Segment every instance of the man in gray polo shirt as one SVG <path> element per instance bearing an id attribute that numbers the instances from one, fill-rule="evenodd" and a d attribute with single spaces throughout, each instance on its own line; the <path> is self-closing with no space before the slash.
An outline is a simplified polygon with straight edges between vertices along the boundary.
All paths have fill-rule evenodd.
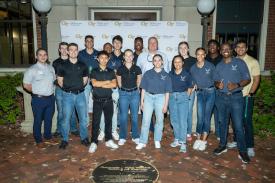
<path id="1" fill-rule="evenodd" d="M 37 63 L 30 67 L 24 74 L 23 82 L 23 86 L 28 92 L 32 93 L 32 101 L 31 103 L 34 117 L 33 130 L 33 135 L 38 147 L 44 147 L 42 140 L 41 129 L 42 121 L 44 121 L 44 140 L 48 140 L 52 139 L 51 131 L 52 125 L 52 119 L 55 109 L 55 104 L 53 92 L 54 92 L 54 88 L 55 72 L 53 67 L 47 63 L 48 59 L 47 51 L 43 48 L 39 48 L 36 52 Z"/>

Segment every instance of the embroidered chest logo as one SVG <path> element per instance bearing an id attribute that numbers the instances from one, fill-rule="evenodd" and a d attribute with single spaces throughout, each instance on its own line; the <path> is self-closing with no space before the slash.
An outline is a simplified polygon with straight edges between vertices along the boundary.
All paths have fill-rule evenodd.
<path id="1" fill-rule="evenodd" d="M 232 65 L 232 69 L 233 71 L 237 71 L 237 65 Z"/>
<path id="2" fill-rule="evenodd" d="M 205 71 L 206 74 L 210 74 L 211 69 L 209 68 L 210 69 L 206 68 L 205 69 L 206 73 Z"/>
<path id="3" fill-rule="evenodd" d="M 116 63 L 114 62 L 112 62 L 112 67 L 115 67 L 116 65 Z"/>
<path id="4" fill-rule="evenodd" d="M 180 76 L 180 80 L 184 82 L 186 80 L 186 76 Z"/>
<path id="5" fill-rule="evenodd" d="M 165 80 L 167 76 L 163 75 L 161 75 L 161 80 Z"/>

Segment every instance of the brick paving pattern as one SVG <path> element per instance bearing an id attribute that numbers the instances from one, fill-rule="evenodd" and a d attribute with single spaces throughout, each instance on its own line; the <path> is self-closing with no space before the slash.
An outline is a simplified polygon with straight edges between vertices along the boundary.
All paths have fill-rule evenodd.
<path id="1" fill-rule="evenodd" d="M 69 145 L 66 150 L 62 150 L 58 149 L 58 143 L 48 143 L 45 148 L 39 148 L 35 146 L 32 136 L 22 133 L 18 130 L 3 126 L 0 127 L 0 183 L 32 183 L 47 182 L 51 183 L 70 182 L 92 182 L 89 179 L 94 168 L 98 165 L 106 161 L 116 159 L 136 159 L 145 161 L 154 165 L 160 173 L 160 177 L 157 183 L 174 183 L 199 182 L 275 182 L 275 176 L 274 172 L 275 168 L 275 138 L 270 137 L 264 140 L 256 138 L 256 157 L 252 159 L 251 164 L 244 164 L 237 158 L 237 150 L 233 149 L 219 156 L 214 155 L 212 152 L 217 146 L 218 142 L 214 135 L 210 135 L 206 151 L 202 152 L 193 150 L 191 142 L 188 145 L 188 152 L 184 154 L 178 152 L 179 148 L 172 148 L 168 145 L 172 142 L 172 130 L 166 121 L 161 150 L 155 150 L 151 133 L 149 143 L 146 148 L 140 151 L 135 150 L 135 144 L 129 139 L 125 145 L 116 150 L 109 150 L 101 141 L 97 150 L 94 154 L 88 154 L 88 148 L 80 144 L 80 137 L 70 136 Z"/>

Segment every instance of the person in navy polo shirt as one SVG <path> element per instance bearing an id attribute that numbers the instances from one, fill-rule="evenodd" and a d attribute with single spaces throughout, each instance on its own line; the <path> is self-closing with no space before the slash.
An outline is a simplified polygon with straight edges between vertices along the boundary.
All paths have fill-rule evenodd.
<path id="1" fill-rule="evenodd" d="M 74 43 L 70 43 L 68 46 L 68 53 L 69 57 L 68 61 L 65 61 L 60 68 L 57 73 L 58 77 L 57 76 L 59 86 L 62 88 L 63 92 L 63 104 L 62 102 L 64 120 L 62 126 L 62 137 L 63 139 L 59 147 L 60 149 L 64 149 L 67 147 L 69 138 L 68 139 L 71 117 L 74 109 L 76 109 L 79 120 L 79 124 L 81 143 L 85 146 L 89 146 L 88 134 L 87 123 L 87 106 L 84 91 L 86 85 L 88 80 L 88 67 L 83 63 L 78 61 L 78 45 Z"/>
<path id="2" fill-rule="evenodd" d="M 248 155 L 245 141 L 243 125 L 243 108 L 244 102 L 242 92 L 243 87 L 250 83 L 250 77 L 248 68 L 244 61 L 238 58 L 232 58 L 232 49 L 230 44 L 224 43 L 221 47 L 221 53 L 223 57 L 222 61 L 217 65 L 214 73 L 214 77 L 215 85 L 217 89 L 216 102 L 217 107 L 219 116 L 218 117 L 220 124 L 220 142 L 218 147 L 214 151 L 215 155 L 219 155 L 222 153 L 227 152 L 226 146 L 227 142 L 228 126 L 229 116 L 231 116 L 234 128 L 234 133 L 237 140 L 237 144 L 239 152 L 239 158 L 245 163 L 249 163 L 250 159 Z"/>
<path id="3" fill-rule="evenodd" d="M 46 50 L 42 48 L 38 48 L 36 52 L 36 57 L 37 63 L 30 67 L 24 74 L 23 82 L 23 86 L 27 91 L 32 93 L 32 100 L 31 102 L 34 119 L 33 126 L 33 134 L 37 147 L 41 148 L 45 147 L 42 137 L 41 132 L 41 125 L 44 120 L 44 140 L 51 140 L 52 138 L 51 132 L 52 124 L 52 119 L 55 109 L 55 99 L 53 94 L 54 90 L 55 72 L 53 67 L 47 63 L 48 59 L 48 55 Z"/>
<path id="4" fill-rule="evenodd" d="M 223 58 L 221 54 L 220 53 L 220 45 L 218 41 L 213 39 L 212 39 L 208 41 L 208 52 L 206 56 L 206 60 L 215 65 L 216 66 L 222 59 Z M 218 140 L 220 140 L 219 130 L 218 115 L 218 111 L 216 106 L 214 104 L 213 112 L 214 116 L 215 128 L 215 134 Z"/>
<path id="5" fill-rule="evenodd" d="M 154 68 L 147 71 L 143 76 L 141 83 L 140 88 L 142 88 L 141 99 L 141 108 L 143 111 L 143 115 L 141 131 L 140 139 L 139 143 L 136 147 L 137 151 L 147 146 L 146 145 L 148 140 L 149 128 L 152 116 L 153 111 L 155 111 L 156 118 L 155 129 L 154 134 L 155 148 L 159 149 L 161 146 L 160 142 L 162 138 L 163 126 L 164 115 L 167 111 L 169 98 L 169 93 L 172 92 L 172 84 L 171 79 L 168 73 L 162 68 L 163 62 L 162 56 L 160 54 L 156 54 L 153 58 L 153 62 Z"/>
<path id="6" fill-rule="evenodd" d="M 119 146 L 113 142 L 112 137 L 112 123 L 113 109 L 112 92 L 112 88 L 117 87 L 117 82 L 115 74 L 113 70 L 109 68 L 107 68 L 107 64 L 109 60 L 109 55 L 106 51 L 102 51 L 98 53 L 99 67 L 92 70 L 90 78 L 91 78 L 91 82 L 93 86 L 93 96 L 94 108 L 93 117 L 92 130 L 91 145 L 89 149 L 89 153 L 93 153 L 97 150 L 98 139 L 99 127 L 102 114 L 104 112 L 105 120 L 105 145 L 110 148 L 115 149 Z"/>
<path id="7" fill-rule="evenodd" d="M 215 98 L 215 91 L 214 84 L 213 75 L 215 68 L 215 66 L 206 60 L 205 61 L 206 53 L 205 48 L 197 48 L 195 54 L 196 52 L 197 63 L 191 67 L 190 72 L 194 81 L 197 93 L 197 128 L 196 126 L 197 139 L 193 145 L 193 149 L 203 151 L 206 149 L 207 142 L 207 138 L 210 131 L 210 123 L 212 111 L 214 106 Z M 202 135 L 202 140 L 201 138 Z"/>
<path id="8" fill-rule="evenodd" d="M 139 104 L 140 98 L 139 87 L 141 80 L 141 69 L 135 65 L 133 61 L 134 55 L 132 50 L 126 49 L 124 53 L 124 62 L 123 66 L 118 69 L 117 74 L 117 79 L 119 88 L 119 96 L 120 128 L 119 135 L 120 141 L 119 139 L 118 145 L 124 145 L 126 141 L 127 137 L 128 125 L 128 112 L 130 107 L 131 118 L 132 126 L 132 141 L 138 144 L 139 140 L 139 131 L 138 118 Z"/>
<path id="9" fill-rule="evenodd" d="M 180 55 L 184 58 L 184 69 L 188 71 L 189 73 L 190 68 L 196 63 L 196 59 L 194 57 L 190 56 L 189 47 L 189 46 L 188 42 L 183 41 L 178 44 L 178 51 Z M 193 89 L 190 96 L 189 104 L 188 117 L 187 122 L 188 120 L 187 133 L 187 140 L 190 141 L 192 140 L 192 135 L 191 137 L 192 132 L 193 112 L 193 108 L 195 97 L 195 93 Z"/>
<path id="10" fill-rule="evenodd" d="M 78 58 L 80 62 L 84 63 L 88 67 L 89 73 L 90 74 L 92 69 L 98 67 L 97 56 L 98 52 L 95 48 L 94 50 L 94 37 L 91 35 L 86 35 L 85 38 L 85 49 L 81 50 L 79 53 Z M 87 106 L 87 127 L 89 124 L 90 119 L 89 114 L 89 104 L 92 104 L 92 101 L 90 97 L 90 92 L 91 94 L 92 87 L 90 83 L 88 83 L 85 87 L 85 92 L 84 90 Z"/>
<path id="11" fill-rule="evenodd" d="M 170 145 L 171 147 L 175 147 L 180 146 L 180 152 L 186 153 L 186 147 L 187 125 L 188 110 L 189 102 L 189 97 L 191 93 L 192 89 L 192 80 L 191 75 L 187 71 L 183 69 L 184 62 L 184 58 L 180 55 L 175 55 L 172 61 L 172 68 L 169 74 L 171 78 L 172 82 L 172 93 L 170 93 L 169 102 L 170 121 L 173 127 L 174 136 L 174 140 Z"/>

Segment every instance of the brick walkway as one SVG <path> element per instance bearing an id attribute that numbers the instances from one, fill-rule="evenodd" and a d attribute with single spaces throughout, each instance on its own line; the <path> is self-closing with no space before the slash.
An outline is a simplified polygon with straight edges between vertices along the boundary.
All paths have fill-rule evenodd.
<path id="1" fill-rule="evenodd" d="M 104 143 L 100 143 L 97 151 L 93 154 L 89 154 L 87 148 L 81 145 L 78 137 L 71 136 L 68 148 L 65 150 L 58 150 L 58 144 L 48 144 L 46 148 L 40 149 L 35 146 L 31 135 L 23 134 L 17 130 L 2 126 L 0 128 L 0 182 L 7 183 L 17 182 L 24 183 L 29 183 L 48 182 L 52 183 L 65 182 L 90 182 L 89 177 L 96 166 L 106 161 L 114 159 L 124 159 L 128 158 L 142 160 L 152 164 L 160 171 L 160 177 L 158 183 L 208 182 L 275 182 L 275 138 L 271 138 L 264 140 L 256 139 L 256 157 L 252 159 L 251 163 L 247 165 L 241 163 L 237 156 L 237 151 L 234 149 L 217 157 L 212 153 L 218 142 L 213 135 L 210 136 L 207 150 L 203 152 L 194 151 L 191 147 L 191 144 L 188 145 L 188 153 L 184 154 L 179 153 L 178 149 L 170 148 L 169 144 L 172 140 L 172 132 L 169 125 L 166 123 L 163 141 L 161 150 L 155 150 L 151 135 L 150 142 L 144 150 L 136 152 L 134 143 L 128 139 L 125 145 L 116 150 L 110 150 L 105 147 Z"/>

